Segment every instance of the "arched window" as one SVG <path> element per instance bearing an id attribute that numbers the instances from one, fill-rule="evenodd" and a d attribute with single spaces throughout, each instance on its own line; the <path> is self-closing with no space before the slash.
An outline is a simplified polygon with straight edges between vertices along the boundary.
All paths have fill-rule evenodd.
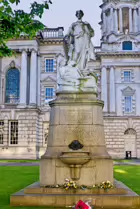
<path id="1" fill-rule="evenodd" d="M 126 130 L 124 134 L 125 135 L 136 135 L 136 131 L 134 129 L 130 128 Z"/>
<path id="2" fill-rule="evenodd" d="M 130 41 L 124 41 L 122 44 L 123 51 L 124 50 L 132 50 L 132 42 Z"/>
<path id="3" fill-rule="evenodd" d="M 6 100 L 5 98 L 6 103 L 10 103 L 15 104 L 19 102 L 19 98 L 20 86 L 20 73 L 18 69 L 12 68 L 14 69 L 9 69 L 6 76 Z"/>

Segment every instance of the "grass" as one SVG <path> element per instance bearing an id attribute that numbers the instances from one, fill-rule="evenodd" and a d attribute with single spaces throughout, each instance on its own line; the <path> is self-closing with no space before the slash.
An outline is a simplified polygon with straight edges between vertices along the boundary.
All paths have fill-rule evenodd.
<path id="1" fill-rule="evenodd" d="M 8 204 L 10 204 L 10 195 L 20 190 L 28 185 L 34 183 L 32 182 L 38 181 L 39 175 L 39 167 L 37 166 L 30 167 L 12 166 L 1 166 L 0 169 L 0 209 L 40 209 L 45 208 L 49 209 L 49 207 L 12 207 Z M 139 194 L 140 194 L 140 166 L 115 166 L 114 169 L 115 178 L 120 181 L 124 183 L 132 189 Z"/>
<path id="2" fill-rule="evenodd" d="M 138 194 L 140 195 L 140 166 L 129 166 L 131 165 L 127 166 L 125 165 L 123 166 L 115 166 L 114 169 L 114 176 L 117 180 L 121 181 L 129 187 Z"/>
<path id="3" fill-rule="evenodd" d="M 10 202 L 10 195 L 25 187 L 30 184 L 36 181 L 38 181 L 39 173 L 39 168 L 38 166 L 30 167 L 16 167 L 2 166 L 4 167 L 0 167 L 0 209 L 32 209 L 39 209 L 39 207 L 13 207 L 9 206 Z"/>

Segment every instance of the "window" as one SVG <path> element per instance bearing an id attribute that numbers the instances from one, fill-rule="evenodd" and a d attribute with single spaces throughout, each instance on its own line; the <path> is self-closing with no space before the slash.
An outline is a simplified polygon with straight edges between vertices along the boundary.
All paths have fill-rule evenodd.
<path id="1" fill-rule="evenodd" d="M 9 124 L 9 132 L 10 144 L 14 145 L 17 144 L 18 144 L 18 121 L 10 121 Z"/>
<path id="2" fill-rule="evenodd" d="M 124 41 L 122 44 L 123 51 L 124 50 L 132 50 L 132 42 L 130 41 Z"/>
<path id="3" fill-rule="evenodd" d="M 46 72 L 54 72 L 54 60 L 52 59 L 46 59 Z"/>
<path id="4" fill-rule="evenodd" d="M 124 134 L 125 135 L 136 135 L 136 131 L 134 129 L 130 128 L 126 130 Z"/>
<path id="5" fill-rule="evenodd" d="M 19 102 L 19 98 L 20 86 L 20 74 L 19 70 L 15 69 L 12 69 L 8 70 L 6 77 L 6 103 L 10 103 L 15 104 Z"/>
<path id="6" fill-rule="evenodd" d="M 0 121 L 0 144 L 3 144 L 3 138 L 4 126 L 4 122 L 2 121 Z"/>
<path id="7" fill-rule="evenodd" d="M 124 71 L 124 82 L 131 82 L 131 71 Z"/>
<path id="8" fill-rule="evenodd" d="M 46 88 L 46 90 L 45 101 L 47 102 L 53 99 L 55 95 L 54 88 L 50 87 Z"/>
<path id="9" fill-rule="evenodd" d="M 125 96 L 124 100 L 125 98 L 125 112 L 127 113 L 131 113 L 132 111 L 132 96 Z"/>

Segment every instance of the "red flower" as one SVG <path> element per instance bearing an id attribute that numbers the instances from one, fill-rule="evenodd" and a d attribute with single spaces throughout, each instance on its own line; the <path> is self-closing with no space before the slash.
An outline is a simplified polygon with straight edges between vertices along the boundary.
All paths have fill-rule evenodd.
<path id="1" fill-rule="evenodd" d="M 81 200 L 76 204 L 76 209 L 89 209 L 89 207 L 86 203 Z"/>

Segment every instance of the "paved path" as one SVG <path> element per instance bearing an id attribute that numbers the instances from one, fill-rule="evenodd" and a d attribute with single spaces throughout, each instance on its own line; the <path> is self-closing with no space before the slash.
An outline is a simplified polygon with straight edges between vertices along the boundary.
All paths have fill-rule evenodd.
<path id="1" fill-rule="evenodd" d="M 115 165 L 136 165 L 140 166 L 140 159 L 135 159 L 137 160 L 132 160 L 129 162 L 114 162 Z"/>
<path id="2" fill-rule="evenodd" d="M 0 162 L 0 166 L 39 166 L 40 163 L 38 162 L 22 162 L 24 163 L 20 162 Z M 140 159 L 138 160 L 133 160 L 129 162 L 114 162 L 114 165 L 136 165 L 140 166 Z"/>

